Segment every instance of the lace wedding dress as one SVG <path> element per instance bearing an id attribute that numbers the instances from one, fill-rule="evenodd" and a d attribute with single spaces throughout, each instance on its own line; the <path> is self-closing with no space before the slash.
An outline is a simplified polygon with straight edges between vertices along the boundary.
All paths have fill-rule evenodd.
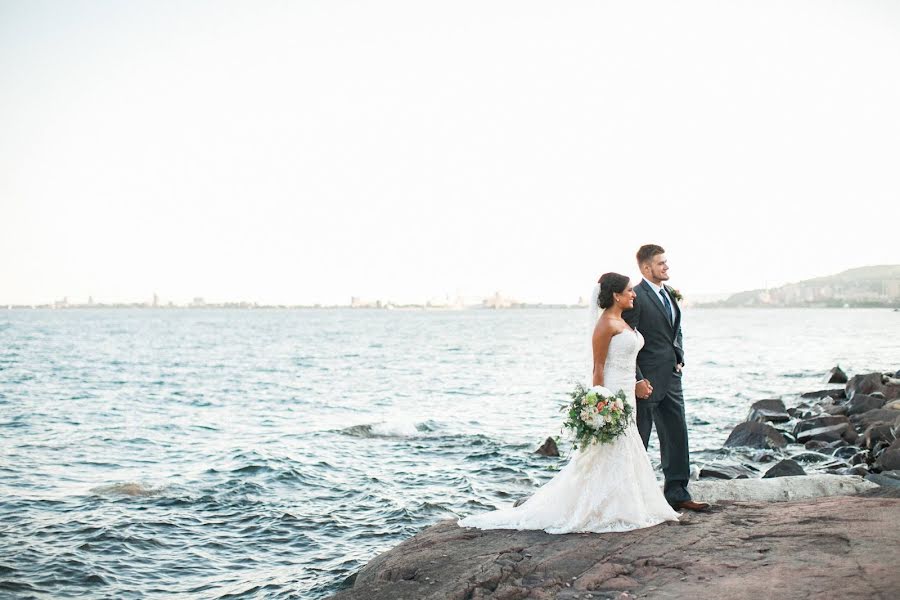
<path id="1" fill-rule="evenodd" d="M 594 443 L 584 449 L 575 450 L 570 460 L 557 475 L 521 505 L 470 516 L 459 521 L 460 526 L 487 529 L 543 530 L 549 533 L 596 532 L 620 532 L 652 526 L 668 520 L 677 520 L 679 515 L 668 504 L 656 479 L 636 426 L 633 421 L 624 433 L 611 443 L 603 444 Z M 604 387 L 614 391 L 624 390 L 629 403 L 634 407 L 635 361 L 644 340 L 639 332 L 627 330 L 612 337 L 604 369 Z"/>

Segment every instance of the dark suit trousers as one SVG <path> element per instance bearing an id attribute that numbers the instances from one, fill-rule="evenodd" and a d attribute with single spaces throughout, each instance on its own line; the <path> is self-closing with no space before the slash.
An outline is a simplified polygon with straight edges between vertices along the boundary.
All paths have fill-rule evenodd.
<path id="1" fill-rule="evenodd" d="M 690 463 L 681 374 L 673 372 L 668 392 L 659 400 L 636 400 L 637 408 L 637 425 L 645 448 L 648 446 L 651 432 L 655 423 L 661 451 L 661 465 L 665 478 L 664 494 L 670 503 L 689 500 L 690 496 L 686 489 L 690 476 Z"/>

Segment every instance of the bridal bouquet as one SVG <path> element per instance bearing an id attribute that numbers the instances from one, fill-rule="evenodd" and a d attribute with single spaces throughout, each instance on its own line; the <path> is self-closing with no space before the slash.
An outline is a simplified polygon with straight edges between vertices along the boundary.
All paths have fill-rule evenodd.
<path id="1" fill-rule="evenodd" d="M 633 409 L 625 400 L 625 393 L 621 390 L 614 394 L 608 389 L 601 386 L 596 386 L 589 389 L 579 383 L 570 394 L 572 401 L 561 409 L 568 414 L 563 426 L 572 430 L 575 440 L 575 448 L 581 446 L 585 447 L 595 442 L 604 443 L 612 442 L 624 432 L 631 419 Z"/>

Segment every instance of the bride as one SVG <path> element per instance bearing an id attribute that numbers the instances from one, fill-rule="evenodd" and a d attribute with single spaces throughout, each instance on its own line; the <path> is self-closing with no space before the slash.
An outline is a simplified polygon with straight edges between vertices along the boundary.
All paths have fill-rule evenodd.
<path id="1" fill-rule="evenodd" d="M 574 451 L 570 460 L 557 475 L 520 506 L 502 509 L 470 516 L 459 521 L 459 526 L 485 529 L 540 529 L 550 533 L 594 532 L 620 532 L 652 526 L 662 522 L 677 520 L 679 515 L 668 504 L 658 484 L 635 423 L 631 421 L 623 434 L 610 443 L 594 443 Z M 633 307 L 635 295 L 628 277 L 615 273 L 605 273 L 592 294 L 593 350 L 593 368 L 592 385 L 601 385 L 613 391 L 624 390 L 629 403 L 635 408 L 635 367 L 637 355 L 643 344 L 643 337 L 622 319 L 622 312 Z M 651 389 L 648 381 L 637 382 L 641 397 L 647 395 Z M 598 307 L 604 310 L 597 319 Z"/>

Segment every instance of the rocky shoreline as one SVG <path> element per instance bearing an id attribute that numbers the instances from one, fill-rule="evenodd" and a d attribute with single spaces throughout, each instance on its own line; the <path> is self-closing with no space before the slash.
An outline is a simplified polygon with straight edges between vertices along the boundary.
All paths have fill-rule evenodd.
<path id="1" fill-rule="evenodd" d="M 756 463 L 773 463 L 765 471 L 748 464 L 714 462 L 698 468 L 690 488 L 695 498 L 715 503 L 711 511 L 683 514 L 679 522 L 623 533 L 550 535 L 541 531 L 478 530 L 459 528 L 454 521 L 439 522 L 372 560 L 335 595 L 333 600 L 480 600 L 639 598 L 756 599 L 786 595 L 829 599 L 849 596 L 886 599 L 900 596 L 900 487 L 900 373 L 866 373 L 849 378 L 837 367 L 830 372 L 828 383 L 845 385 L 803 394 L 795 406 L 786 407 L 781 398 L 753 402 L 747 420 L 735 426 L 724 446 L 750 453 Z M 556 448 L 548 439 L 539 452 L 552 455 Z"/>
<path id="2" fill-rule="evenodd" d="M 802 394 L 797 405 L 787 408 L 781 398 L 763 399 L 752 404 L 746 421 L 735 426 L 725 443 L 725 447 L 752 452 L 752 458 L 758 463 L 774 463 L 762 473 L 755 465 L 730 462 L 705 464 L 699 471 L 699 479 L 715 478 L 726 479 L 804 475 L 809 472 L 860 476 L 882 485 L 900 487 L 900 405 L 900 372 L 892 374 L 875 372 L 847 377 L 838 366 L 829 372 L 829 383 L 844 383 L 843 387 L 835 387 Z"/>

